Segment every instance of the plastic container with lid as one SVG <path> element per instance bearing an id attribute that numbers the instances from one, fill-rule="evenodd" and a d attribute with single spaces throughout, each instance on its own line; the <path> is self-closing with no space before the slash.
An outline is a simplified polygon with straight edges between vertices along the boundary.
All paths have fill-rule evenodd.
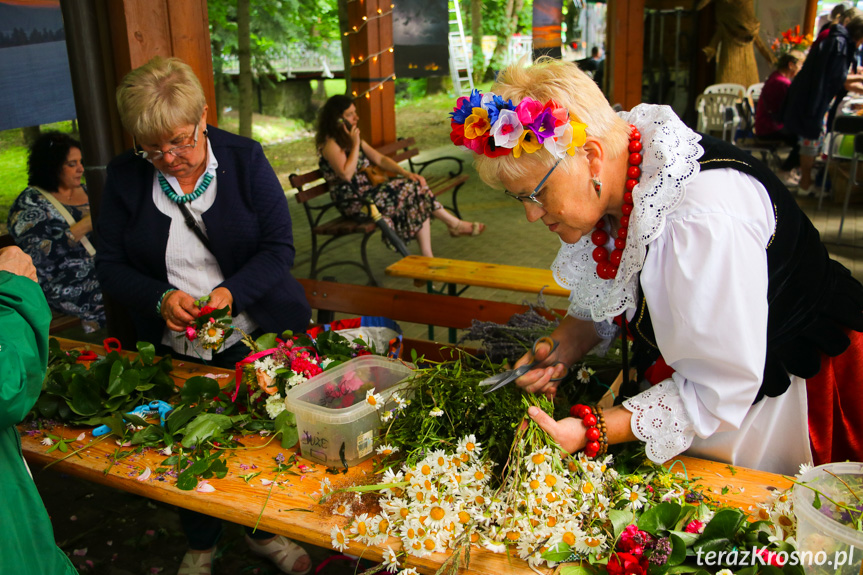
<path id="1" fill-rule="evenodd" d="M 352 359 L 320 374 L 293 388 L 287 392 L 285 401 L 287 409 L 295 414 L 302 457 L 332 467 L 353 466 L 372 456 L 378 429 L 381 424 L 380 415 L 386 409 L 392 409 L 394 402 L 390 401 L 392 394 L 405 385 L 404 381 L 412 375 L 413 365 L 401 361 L 373 355 L 367 355 Z M 366 399 L 368 389 L 381 396 L 381 407 L 378 411 Z"/>
<path id="2" fill-rule="evenodd" d="M 842 512 L 837 510 L 825 497 L 819 495 L 820 505 L 819 509 L 814 508 L 815 492 L 807 487 L 795 485 L 792 492 L 794 511 L 797 521 L 797 540 L 799 561 L 806 573 L 860 574 L 863 561 L 863 532 L 857 530 L 847 521 L 842 521 Z M 860 503 L 848 489 L 848 485 L 861 497 L 860 488 L 863 477 L 863 463 L 846 462 L 821 465 L 808 471 L 799 480 L 837 502 L 850 504 L 853 508 Z"/>

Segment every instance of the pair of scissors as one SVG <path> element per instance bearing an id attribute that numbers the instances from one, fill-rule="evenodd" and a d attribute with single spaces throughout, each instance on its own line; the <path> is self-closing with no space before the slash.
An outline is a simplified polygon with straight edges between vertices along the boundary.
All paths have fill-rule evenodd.
<path id="1" fill-rule="evenodd" d="M 478 384 L 481 386 L 490 386 L 484 393 L 487 394 L 497 390 L 514 381 L 539 365 L 541 361 L 534 359 L 534 361 L 515 369 L 506 371 L 492 376 L 483 380 Z M 535 355 L 537 346 L 542 343 L 548 344 L 551 348 L 547 357 L 550 357 L 558 347 L 559 342 L 549 337 L 540 337 L 532 344 L 532 355 Z M 557 362 L 551 365 L 563 364 L 561 362 Z"/>

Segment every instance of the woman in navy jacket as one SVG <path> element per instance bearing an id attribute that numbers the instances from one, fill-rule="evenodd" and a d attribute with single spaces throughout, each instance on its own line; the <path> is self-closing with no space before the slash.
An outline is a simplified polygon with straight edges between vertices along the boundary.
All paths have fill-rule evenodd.
<path id="1" fill-rule="evenodd" d="M 155 58 L 126 76 L 116 92 L 122 125 L 134 136 L 135 147 L 111 161 L 96 230 L 99 242 L 96 271 L 106 293 L 130 310 L 139 339 L 161 345 L 161 351 L 230 368 L 246 354 L 240 331 L 254 335 L 265 332 L 306 331 L 311 313 L 301 285 L 290 275 L 294 257 L 290 215 L 283 190 L 259 143 L 207 126 L 207 104 L 200 84 L 190 67 L 178 59 Z M 180 518 L 190 546 L 178 573 L 186 575 L 209 573 L 215 545 L 223 527 L 220 520 L 183 510 Z M 208 305 L 218 309 L 230 305 L 235 330 L 218 354 L 182 336 L 200 312 L 196 300 L 209 295 Z M 257 530 L 248 538 L 251 551 L 270 557 L 284 573 L 308 573 L 312 563 L 303 549 L 290 540 Z"/>

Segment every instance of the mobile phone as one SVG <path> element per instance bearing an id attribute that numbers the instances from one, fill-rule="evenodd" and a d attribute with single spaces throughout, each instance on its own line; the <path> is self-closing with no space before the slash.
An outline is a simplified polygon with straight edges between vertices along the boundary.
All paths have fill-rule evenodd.
<path id="1" fill-rule="evenodd" d="M 352 128 L 352 126 L 346 119 L 342 118 L 341 121 L 347 130 L 350 132 Z"/>

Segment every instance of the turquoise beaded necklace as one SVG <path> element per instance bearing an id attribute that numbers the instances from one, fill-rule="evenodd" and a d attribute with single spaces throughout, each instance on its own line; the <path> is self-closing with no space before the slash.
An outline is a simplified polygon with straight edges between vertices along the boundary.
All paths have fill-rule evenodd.
<path id="1" fill-rule="evenodd" d="M 200 184 L 192 193 L 180 195 L 175 192 L 162 174 L 157 172 L 158 179 L 161 189 L 172 202 L 179 204 L 185 204 L 195 200 L 203 194 L 208 188 L 214 177 L 209 172 L 205 174 Z"/>

